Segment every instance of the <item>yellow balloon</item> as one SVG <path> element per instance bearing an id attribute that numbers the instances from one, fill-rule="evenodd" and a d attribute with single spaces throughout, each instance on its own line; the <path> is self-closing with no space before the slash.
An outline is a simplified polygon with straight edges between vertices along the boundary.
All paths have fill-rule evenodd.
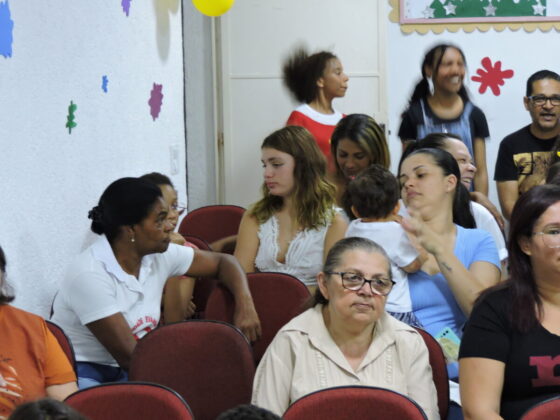
<path id="1" fill-rule="evenodd" d="M 192 0 L 193 3 L 197 10 L 203 14 L 212 17 L 220 16 L 226 12 L 233 6 L 234 0 Z"/>

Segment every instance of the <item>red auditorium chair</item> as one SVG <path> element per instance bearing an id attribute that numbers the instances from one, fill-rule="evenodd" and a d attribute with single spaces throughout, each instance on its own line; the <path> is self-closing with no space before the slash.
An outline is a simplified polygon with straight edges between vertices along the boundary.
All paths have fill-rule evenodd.
<path id="1" fill-rule="evenodd" d="M 299 280 L 288 274 L 269 272 L 260 272 L 247 274 L 249 286 L 255 305 L 256 310 L 261 322 L 262 332 L 261 338 L 253 344 L 255 363 L 258 364 L 268 346 L 280 328 L 286 324 L 294 317 L 301 313 L 303 305 L 310 297 L 309 289 Z M 233 323 L 234 300 L 230 292 L 221 285 L 214 289 L 207 302 L 204 318 Z"/>
<path id="2" fill-rule="evenodd" d="M 114 419 L 123 420 L 154 419 L 179 420 L 190 420 L 195 419 L 188 405 L 178 393 L 167 387 L 158 384 L 139 382 L 120 382 L 116 383 L 108 383 L 81 390 L 68 397 L 64 402 L 92 420 L 110 420 Z"/>
<path id="3" fill-rule="evenodd" d="M 243 207 L 232 205 L 212 205 L 196 209 L 188 213 L 182 220 L 179 227 L 179 233 L 185 236 L 196 236 L 203 239 L 210 244 L 215 241 L 233 235 L 237 235 L 240 222 L 245 210 Z"/>
<path id="4" fill-rule="evenodd" d="M 540 420 L 547 419 L 551 420 L 560 418 L 560 395 L 541 402 L 533 406 L 526 411 L 521 418 L 521 420 Z"/>
<path id="5" fill-rule="evenodd" d="M 183 235 L 186 241 L 191 243 L 200 249 L 200 250 L 211 251 L 211 248 L 207 241 L 197 236 L 191 235 Z"/>
<path id="6" fill-rule="evenodd" d="M 441 347 L 437 340 L 426 331 L 420 328 L 416 328 L 424 340 L 429 352 L 429 360 L 432 370 L 433 380 L 436 388 L 438 399 L 438 407 L 441 419 L 446 419 L 447 417 L 449 406 L 449 383 L 447 371 L 446 361 Z"/>
<path id="7" fill-rule="evenodd" d="M 250 403 L 255 366 L 250 346 L 244 335 L 236 328 L 223 322 L 202 320 L 189 320 L 155 329 L 138 341 L 132 356 L 129 374 L 130 379 L 136 381 L 147 381 L 165 385 L 178 392 L 188 402 L 196 420 L 214 420 L 221 412 L 241 404 Z"/>
<path id="8" fill-rule="evenodd" d="M 73 347 L 70 340 L 62 328 L 53 322 L 46 319 L 46 324 L 51 333 L 54 335 L 71 364 L 76 373 L 75 356 Z"/>
<path id="9" fill-rule="evenodd" d="M 353 419 L 384 420 L 427 420 L 425 413 L 416 403 L 406 396 L 397 392 L 383 388 L 359 386 L 346 386 L 329 388 L 306 395 L 296 401 L 287 409 L 282 418 L 284 420 L 344 420 Z"/>

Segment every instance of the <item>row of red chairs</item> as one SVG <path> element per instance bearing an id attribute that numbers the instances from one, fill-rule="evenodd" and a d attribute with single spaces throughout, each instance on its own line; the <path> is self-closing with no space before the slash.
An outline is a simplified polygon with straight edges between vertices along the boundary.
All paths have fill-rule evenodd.
<path id="1" fill-rule="evenodd" d="M 130 380 L 153 382 L 167 386 L 176 391 L 188 401 L 197 419 L 213 419 L 221 412 L 227 409 L 250 401 L 252 384 L 256 364 L 254 353 L 256 346 L 252 349 L 245 337 L 238 329 L 225 322 L 206 320 L 192 320 L 157 328 L 139 341 L 133 355 L 129 374 Z M 446 415 L 449 401 L 449 391 L 444 356 L 437 342 L 427 333 L 419 330 L 430 350 L 430 360 L 438 394 L 439 409 L 443 419 Z M 64 339 L 63 332 L 51 323 L 55 333 L 62 343 L 70 359 L 73 356 L 70 343 Z M 265 322 L 261 313 L 263 332 L 272 337 L 281 326 L 283 321 L 274 326 Z M 222 296 L 227 296 L 224 290 Z"/>
<path id="2" fill-rule="evenodd" d="M 249 285 L 254 298 L 257 311 L 261 317 L 263 336 L 254 346 L 255 362 L 258 364 L 267 347 L 280 327 L 300 312 L 300 303 L 306 294 L 307 288 L 301 287 L 299 291 L 296 286 L 303 286 L 299 281 L 284 286 L 283 281 L 288 282 L 276 274 L 259 273 L 248 275 Z M 188 213 L 180 224 L 179 231 L 188 241 L 194 243 L 201 249 L 210 250 L 209 243 L 228 236 L 237 234 L 238 228 L 245 209 L 241 207 L 232 205 L 214 205 L 198 208 Z M 201 279 L 196 282 L 193 298 L 202 318 L 213 319 L 229 322 L 233 320 L 233 300 L 228 291 L 222 288 L 213 293 L 217 281 L 208 279 Z M 447 415 L 449 400 L 449 387 L 445 361 L 439 346 L 427 332 L 420 331 L 430 351 L 430 360 L 437 389 L 440 414 L 444 419 Z M 296 306 L 291 306 L 290 302 L 297 302 Z"/>
<path id="3" fill-rule="evenodd" d="M 76 392 L 66 399 L 66 403 L 93 420 L 110 420 L 114 418 L 121 420 L 135 420 L 141 418 L 162 418 L 170 420 L 190 420 L 195 418 L 189 406 L 179 394 L 168 387 L 148 382 L 107 383 L 106 384 Z M 417 404 L 406 396 L 384 388 L 356 386 L 326 388 L 305 396 L 293 403 L 283 415 L 283 420 L 322 420 L 326 418 L 333 420 L 343 420 L 349 418 L 368 419 L 417 420 L 426 420 L 425 414 Z M 546 418 L 556 418 L 560 408 L 560 397 L 553 397 L 534 406 L 525 413 L 520 420 L 540 420 Z"/>
<path id="4" fill-rule="evenodd" d="M 191 408 L 179 394 L 168 387 L 148 382 L 108 383 L 106 384 L 79 391 L 67 398 L 65 402 L 92 420 L 106 420 L 115 418 L 126 420 L 161 418 L 169 420 L 190 420 L 195 418 Z M 426 416 L 418 404 L 402 394 L 384 388 L 357 386 L 347 386 L 324 389 L 305 396 L 293 403 L 283 415 L 283 420 L 322 420 L 326 418 L 334 420 L 341 420 L 349 418 L 367 419 L 426 420 Z"/>
<path id="5" fill-rule="evenodd" d="M 139 342 L 131 370 L 131 379 L 148 380 L 168 385 L 190 400 L 198 419 L 212 418 L 223 409 L 249 401 L 252 378 L 256 366 L 279 328 L 300 312 L 301 305 L 309 296 L 307 288 L 291 276 L 275 273 L 257 273 L 248 275 L 249 284 L 262 325 L 263 335 L 253 346 L 253 365 L 246 350 L 249 344 L 240 340 L 239 333 L 225 332 L 223 323 L 182 323 L 157 329 Z M 416 404 L 405 397 L 388 390 L 364 387 L 343 387 L 316 392 L 304 397 L 291 406 L 284 419 L 347 418 L 419 418 Z M 204 206 L 191 212 L 181 221 L 179 232 L 190 242 L 205 250 L 211 250 L 209 243 L 236 234 L 245 208 L 231 205 Z M 199 279 L 195 287 L 194 300 L 200 317 L 232 323 L 234 304 L 231 294 L 212 279 Z M 446 419 L 449 403 L 449 389 L 444 356 L 438 343 L 425 331 L 419 330 L 429 350 L 434 380 L 438 394 L 438 404 L 441 417 Z M 179 394 L 163 386 L 156 387 L 156 398 L 180 399 L 173 408 L 183 413 L 186 417 L 168 415 L 158 412 L 156 416 L 148 415 L 148 407 L 137 405 L 140 415 L 129 418 L 192 418 L 192 412 Z M 96 398 L 107 393 L 110 406 L 117 406 L 120 401 L 118 388 L 135 395 L 143 395 L 149 385 L 142 383 L 132 383 L 132 390 L 126 389 L 125 384 L 115 384 L 108 389 L 95 389 Z M 556 398 L 538 405 L 524 415 L 523 420 L 539 419 L 560 408 L 560 399 Z M 240 373 L 229 377 L 228 368 L 222 369 L 220 363 L 226 355 L 218 354 L 225 349 L 231 354 L 233 346 L 240 350 L 239 359 L 233 362 L 240 368 Z M 57 336 L 70 360 L 74 363 L 73 349 L 60 328 L 49 322 L 52 332 Z M 191 368 L 185 370 L 174 362 L 187 352 L 190 356 L 186 359 L 193 361 Z M 404 411 L 409 410 L 408 417 L 395 412 L 392 403 L 396 400 Z M 196 348 L 205 356 L 205 360 L 193 357 Z M 223 395 L 226 389 L 240 391 L 235 395 Z M 81 391 L 72 396 L 73 402 L 83 397 Z M 364 400 L 357 404 L 348 404 L 348 397 L 353 401 Z M 210 348 L 218 348 L 218 353 L 210 352 Z M 365 412 L 356 412 L 363 407 Z M 169 357 L 174 353 L 177 358 Z M 233 340 L 229 345 L 226 340 Z"/>
<path id="6" fill-rule="evenodd" d="M 262 326 L 262 338 L 253 344 L 252 353 L 243 350 L 249 343 L 239 341 L 239 332 L 232 335 L 223 324 L 187 322 L 159 328 L 148 335 L 137 344 L 130 372 L 130 379 L 164 384 L 177 391 L 188 399 L 197 418 L 213 418 L 223 410 L 249 401 L 254 370 L 278 330 L 300 312 L 303 304 L 310 296 L 307 288 L 298 280 L 286 274 L 274 273 L 253 273 L 248 275 L 249 285 Z M 245 208 L 236 206 L 208 206 L 190 212 L 182 221 L 179 230 L 188 240 L 202 249 L 210 250 L 208 243 L 236 233 Z M 212 279 L 199 279 L 196 284 L 193 298 L 201 317 L 229 323 L 233 322 L 234 301 L 228 290 L 220 286 Z M 449 391 L 444 359 L 439 346 L 427 333 L 423 333 L 424 338 L 431 347 L 430 356 L 438 389 L 441 413 L 447 413 Z M 70 359 L 74 360 L 72 348 L 61 330 L 53 324 L 48 324 L 61 342 Z M 227 366 L 238 366 L 238 370 L 228 377 L 231 369 Z M 231 356 L 240 358 L 223 364 Z M 224 388 L 231 390 L 231 395 L 223 392 Z M 189 358 L 183 357 L 188 352 Z"/>
<path id="7" fill-rule="evenodd" d="M 134 381 L 145 381 L 161 384 L 175 390 L 189 402 L 197 419 L 213 419 L 221 412 L 240 404 L 247 404 L 250 400 L 252 383 L 257 361 L 255 355 L 263 353 L 267 346 L 263 343 L 258 343 L 252 348 L 243 334 L 236 328 L 226 322 L 206 320 L 192 320 L 157 328 L 139 341 L 134 353 L 130 370 L 130 379 Z M 449 403 L 449 390 L 444 356 L 437 341 L 425 331 L 418 330 L 427 345 L 438 397 L 438 405 L 441 417 L 446 419 Z M 289 319 L 269 319 L 264 315 L 279 299 L 273 294 L 267 298 L 258 298 L 254 300 L 260 315 L 263 328 L 263 340 L 270 341 L 276 333 Z M 217 288 L 210 301 L 209 314 L 213 314 L 214 301 L 216 306 L 216 316 L 230 322 L 233 316 L 233 300 L 227 289 Z M 68 338 L 60 328 L 51 322 L 46 322 L 70 360 L 74 365 L 74 353 Z M 544 417 L 543 413 L 560 408 L 560 401 L 554 400 L 539 405 L 525 415 L 524 420 L 533 420 Z M 260 283 L 256 280 L 270 273 L 251 274 L 250 286 L 255 296 L 262 296 L 256 292 Z M 297 289 L 301 282 L 292 278 L 295 282 L 282 284 L 282 280 L 270 287 L 281 285 L 281 289 Z M 401 418 L 391 415 L 392 420 Z M 328 398 L 322 395 L 313 398 Z M 294 306 L 293 315 L 298 313 Z M 327 417 L 337 419 L 336 415 Z M 133 389 L 133 394 L 140 392 Z M 303 288 L 308 295 L 307 288 Z"/>

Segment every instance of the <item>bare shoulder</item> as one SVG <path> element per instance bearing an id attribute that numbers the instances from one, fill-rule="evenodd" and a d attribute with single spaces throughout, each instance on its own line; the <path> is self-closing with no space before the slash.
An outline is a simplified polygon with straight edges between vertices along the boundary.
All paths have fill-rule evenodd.
<path id="1" fill-rule="evenodd" d="M 348 225 L 348 218 L 344 215 L 343 210 L 339 210 L 341 211 L 336 211 L 333 218 L 331 223 L 331 227 L 342 227 L 346 229 Z"/>
<path id="2" fill-rule="evenodd" d="M 253 230 L 257 230 L 259 225 L 257 218 L 249 211 L 246 211 L 243 215 L 241 220 L 239 230 L 241 234 L 241 229 Z"/>

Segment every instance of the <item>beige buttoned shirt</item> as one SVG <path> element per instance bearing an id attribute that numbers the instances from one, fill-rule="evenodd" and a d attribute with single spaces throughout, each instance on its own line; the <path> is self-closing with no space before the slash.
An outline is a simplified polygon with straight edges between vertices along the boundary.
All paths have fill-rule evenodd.
<path id="1" fill-rule="evenodd" d="M 280 330 L 267 350 L 258 367 L 254 381 L 252 403 L 261 407 L 268 409 L 281 416 L 291 403 L 303 396 L 318 390 L 336 386 L 357 385 L 382 387 L 402 393 L 416 402 L 424 411 L 430 420 L 439 419 L 436 390 L 433 382 L 428 352 L 422 337 L 411 327 L 395 319 L 385 312 L 377 322 L 373 339 L 366 355 L 358 369 L 354 371 L 340 349 L 333 340 L 325 325 L 322 314 L 322 305 L 317 305 L 292 320 Z"/>

